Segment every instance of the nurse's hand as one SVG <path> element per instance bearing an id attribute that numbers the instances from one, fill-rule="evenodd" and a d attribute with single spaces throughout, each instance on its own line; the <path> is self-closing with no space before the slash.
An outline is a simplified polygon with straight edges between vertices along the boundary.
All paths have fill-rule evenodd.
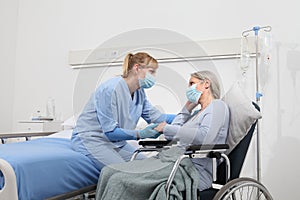
<path id="1" fill-rule="evenodd" d="M 155 130 L 162 133 L 164 129 L 164 127 L 165 127 L 167 123 L 166 122 L 163 122 L 159 123 L 157 127 L 154 128 L 154 130 Z"/>
<path id="2" fill-rule="evenodd" d="M 156 127 L 157 127 L 158 124 L 152 124 L 143 129 L 139 131 L 138 131 L 140 138 L 140 139 L 147 138 L 156 138 L 160 136 L 162 134 L 157 131 L 153 129 Z"/>

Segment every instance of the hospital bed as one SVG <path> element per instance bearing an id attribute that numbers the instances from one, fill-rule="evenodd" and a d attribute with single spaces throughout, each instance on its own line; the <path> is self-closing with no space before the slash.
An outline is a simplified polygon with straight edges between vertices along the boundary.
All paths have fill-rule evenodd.
<path id="1" fill-rule="evenodd" d="M 49 137 L 38 138 L 16 143 L 0 144 L 0 199 L 18 200 L 51 199 L 67 199 L 81 194 L 87 196 L 87 193 L 95 190 L 99 174 L 99 170 L 95 166 L 87 157 L 71 149 L 70 135 L 73 130 L 69 130 L 53 134 Z M 17 137 L 21 137 L 22 135 L 18 133 Z M 28 137 L 28 133 L 23 136 Z M 37 136 L 35 133 L 31 136 Z"/>

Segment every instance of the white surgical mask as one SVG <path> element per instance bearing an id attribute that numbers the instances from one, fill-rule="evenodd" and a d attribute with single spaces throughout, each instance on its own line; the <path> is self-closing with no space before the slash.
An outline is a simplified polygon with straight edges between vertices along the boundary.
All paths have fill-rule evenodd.
<path id="1" fill-rule="evenodd" d="M 186 91 L 186 96 L 189 101 L 193 103 L 198 103 L 199 100 L 201 96 L 202 92 L 197 90 L 196 88 L 197 84 L 193 84 L 193 85 L 189 87 Z"/>

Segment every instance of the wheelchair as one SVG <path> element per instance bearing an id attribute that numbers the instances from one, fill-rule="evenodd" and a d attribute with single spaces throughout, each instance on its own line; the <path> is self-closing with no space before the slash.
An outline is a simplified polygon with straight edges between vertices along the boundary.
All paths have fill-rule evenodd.
<path id="1" fill-rule="evenodd" d="M 252 200 L 256 199 L 263 200 L 273 200 L 271 195 L 263 184 L 251 178 L 239 177 L 243 165 L 257 122 L 255 122 L 246 135 L 227 156 L 225 152 L 229 148 L 227 144 L 207 145 L 195 145 L 186 147 L 186 151 L 185 154 L 178 158 L 174 165 L 167 182 L 165 188 L 168 200 L 169 198 L 170 187 L 181 161 L 185 158 L 200 158 L 205 156 L 213 159 L 213 187 L 202 191 L 198 191 L 198 199 L 205 200 Z M 177 141 L 153 140 L 146 140 L 138 142 L 142 147 L 137 150 L 130 160 L 134 160 L 137 155 L 142 152 L 160 151 L 167 149 L 176 144 Z M 259 108 L 255 105 L 258 110 Z"/>

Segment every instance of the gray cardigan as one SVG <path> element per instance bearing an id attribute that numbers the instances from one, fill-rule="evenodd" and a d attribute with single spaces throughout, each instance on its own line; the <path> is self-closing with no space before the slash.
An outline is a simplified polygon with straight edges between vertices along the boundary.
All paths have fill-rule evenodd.
<path id="1" fill-rule="evenodd" d="M 179 139 L 181 145 L 185 146 L 186 145 L 214 144 L 225 144 L 228 132 L 230 115 L 228 107 L 222 100 L 216 99 L 211 102 L 203 111 L 196 111 L 192 114 L 184 107 L 178 115 L 176 116 L 171 125 L 167 124 L 163 131 L 166 138 L 170 140 L 174 138 Z M 192 159 L 192 160 L 200 175 L 200 183 L 199 187 L 200 191 L 211 187 L 212 181 L 212 161 L 210 158 Z"/>

